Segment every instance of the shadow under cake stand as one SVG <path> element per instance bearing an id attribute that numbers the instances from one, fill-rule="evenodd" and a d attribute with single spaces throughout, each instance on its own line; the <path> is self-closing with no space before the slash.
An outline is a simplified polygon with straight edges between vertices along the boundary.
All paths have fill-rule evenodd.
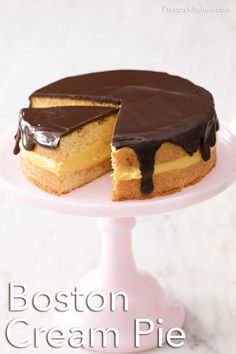
<path id="1" fill-rule="evenodd" d="M 12 154 L 13 136 L 12 132 L 7 132 L 0 137 L 0 163 L 1 167 L 0 178 L 22 199 L 36 206 L 54 211 L 98 218 L 98 226 L 102 234 L 103 246 L 101 260 L 97 269 L 84 276 L 79 282 L 79 289 L 87 294 L 93 291 L 107 295 L 115 291 L 124 291 L 128 297 L 128 312 L 124 311 L 122 303 L 118 303 L 116 310 L 112 312 L 107 308 L 101 312 L 86 311 L 85 313 L 78 313 L 77 321 L 83 329 L 88 330 L 95 327 L 100 327 L 104 328 L 113 327 L 118 329 L 120 336 L 119 348 L 115 348 L 113 338 L 109 338 L 107 348 L 102 348 L 100 339 L 95 344 L 93 350 L 112 352 L 130 352 L 141 351 L 157 347 L 157 328 L 162 327 L 164 335 L 170 328 L 183 326 L 185 315 L 184 307 L 169 294 L 159 281 L 149 274 L 136 268 L 131 247 L 131 231 L 135 224 L 135 217 L 163 213 L 190 206 L 208 199 L 219 193 L 231 185 L 236 178 L 236 137 L 223 127 L 218 134 L 218 140 L 217 149 L 218 159 L 216 167 L 202 181 L 175 194 L 142 201 L 111 202 L 112 179 L 109 173 L 79 189 L 66 195 L 58 197 L 46 193 L 37 188 L 25 179 L 20 170 L 19 159 Z M 155 325 L 155 329 L 151 334 L 141 336 L 139 347 L 135 347 L 134 342 L 134 319 L 151 319 Z M 68 319 L 68 315 L 63 314 L 64 324 Z M 158 318 L 164 319 L 162 324 L 157 323 Z"/>

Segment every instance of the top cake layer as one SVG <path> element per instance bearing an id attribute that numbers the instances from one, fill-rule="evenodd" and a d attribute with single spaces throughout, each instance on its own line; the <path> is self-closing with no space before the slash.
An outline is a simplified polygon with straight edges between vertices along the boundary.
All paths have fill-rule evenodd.
<path id="1" fill-rule="evenodd" d="M 190 156 L 200 148 L 203 160 L 208 160 L 210 156 L 210 147 L 215 145 L 218 123 L 214 107 L 214 102 L 212 96 L 209 92 L 185 79 L 163 73 L 133 70 L 117 70 L 83 75 L 65 78 L 44 87 L 34 92 L 30 97 L 65 98 L 77 100 L 87 100 L 110 105 L 111 103 L 119 107 L 118 118 L 114 132 L 112 144 L 115 148 L 130 147 L 136 152 L 139 161 L 142 178 L 141 187 L 142 193 L 147 194 L 151 192 L 153 188 L 152 177 L 156 152 L 164 142 L 171 142 L 182 147 Z M 27 136 L 20 123 L 20 133 L 24 142 L 33 137 L 34 142 L 42 145 L 42 133 L 47 137 L 47 132 L 52 130 L 51 124 L 49 130 L 49 120 L 41 118 L 40 127 L 33 126 L 31 119 L 27 119 Z M 76 125 L 76 115 L 72 120 L 68 117 L 71 122 L 71 127 L 67 124 L 67 134 L 74 130 Z M 93 119 L 98 119 L 101 112 L 101 107 L 94 107 Z M 50 139 L 50 147 L 58 147 L 58 141 Z M 60 139 L 61 134 L 55 125 L 55 136 Z M 83 120 L 84 124 L 88 122 L 86 113 Z M 110 107 L 111 115 L 115 108 Z M 77 124 L 81 126 L 81 119 Z M 90 108 L 86 106 L 85 110 Z"/>

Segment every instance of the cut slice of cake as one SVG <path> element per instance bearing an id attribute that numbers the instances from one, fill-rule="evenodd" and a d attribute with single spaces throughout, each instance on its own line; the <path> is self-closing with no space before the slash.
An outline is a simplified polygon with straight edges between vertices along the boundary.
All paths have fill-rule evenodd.
<path id="1" fill-rule="evenodd" d="M 46 191 L 60 195 L 60 194 L 67 193 L 93 180 L 111 170 L 111 142 L 114 126 L 116 119 L 116 109 L 101 107 L 54 107 L 52 108 L 33 108 L 23 109 L 20 114 L 20 124 L 22 132 L 20 134 L 20 154 L 22 169 L 25 175 L 35 184 Z M 40 137 L 40 127 L 43 121 L 48 121 L 47 132 L 44 128 Z M 37 142 L 35 141 L 34 132 L 37 128 Z M 95 119 L 96 115 L 100 118 Z"/>

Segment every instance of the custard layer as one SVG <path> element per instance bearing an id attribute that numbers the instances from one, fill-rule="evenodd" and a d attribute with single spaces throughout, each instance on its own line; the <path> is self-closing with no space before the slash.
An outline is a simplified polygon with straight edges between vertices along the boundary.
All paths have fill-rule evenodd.
<path id="1" fill-rule="evenodd" d="M 201 154 L 199 149 L 198 151 L 191 156 L 187 155 L 183 157 L 176 159 L 172 161 L 156 164 L 155 163 L 154 170 L 154 175 L 155 175 L 173 170 L 183 169 L 201 161 L 202 159 Z M 119 167 L 114 170 L 113 177 L 115 184 L 119 181 L 125 181 L 135 179 L 141 179 L 141 173 L 140 169 L 136 167 L 127 166 L 125 167 Z"/>
<path id="2" fill-rule="evenodd" d="M 26 151 L 21 144 L 21 148 L 20 155 L 29 160 L 33 164 L 41 168 L 54 174 L 59 177 L 67 173 L 83 170 L 103 161 L 109 157 L 111 153 L 110 145 L 109 145 L 100 141 L 92 144 L 78 153 L 71 156 L 64 161 L 60 161 L 44 156 L 32 151 Z M 203 159 L 199 150 L 191 156 L 187 155 L 172 161 L 156 164 L 154 168 L 154 175 L 155 175 L 173 170 L 183 169 L 197 163 Z M 136 179 L 141 179 L 141 170 L 137 167 L 127 166 L 125 167 L 117 167 L 113 173 L 114 182 L 124 181 Z"/>
<path id="3" fill-rule="evenodd" d="M 100 163 L 110 157 L 111 153 L 110 145 L 106 142 L 98 141 L 81 150 L 80 150 L 78 154 L 73 154 L 64 161 L 58 161 L 54 159 L 44 156 L 32 151 L 28 151 L 23 148 L 22 144 L 20 144 L 20 156 L 24 157 L 33 164 L 40 168 L 52 173 L 59 177 L 64 175 L 65 173 L 78 171 L 86 169 Z"/>

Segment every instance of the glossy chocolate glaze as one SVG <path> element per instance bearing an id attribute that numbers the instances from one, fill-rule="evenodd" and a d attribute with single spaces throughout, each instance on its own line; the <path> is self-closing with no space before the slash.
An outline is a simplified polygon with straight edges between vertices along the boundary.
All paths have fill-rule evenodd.
<path id="1" fill-rule="evenodd" d="M 101 119 L 117 112 L 118 108 L 104 107 L 95 107 L 91 106 L 87 107 L 79 106 L 67 106 L 63 107 L 35 108 L 25 108 L 20 111 L 19 129 L 16 138 L 16 142 L 14 152 L 16 155 L 19 151 L 19 142 L 21 138 L 23 146 L 27 150 L 32 150 L 36 144 L 49 148 L 55 148 L 59 147 L 61 137 L 73 132 L 83 125 L 92 121 L 98 118 Z"/>
<path id="2" fill-rule="evenodd" d="M 136 153 L 139 161 L 142 175 L 141 190 L 143 194 L 150 194 L 153 190 L 152 174 L 153 175 L 156 152 L 164 142 L 170 142 L 181 146 L 190 156 L 200 148 L 203 160 L 208 160 L 210 156 L 210 148 L 215 145 L 218 122 L 212 96 L 209 92 L 185 79 L 164 73 L 133 70 L 117 70 L 90 74 L 65 78 L 44 87 L 34 92 L 30 97 L 55 97 L 92 100 L 96 102 L 113 103 L 119 107 L 118 118 L 113 136 L 112 145 L 117 149 L 128 147 L 132 148 Z M 21 136 L 25 148 L 29 150 L 33 148 L 34 144 L 38 144 L 51 148 L 58 147 L 62 136 L 71 132 L 81 125 L 109 114 L 114 113 L 114 107 L 76 107 L 80 109 L 77 114 L 72 108 L 51 108 L 22 110 L 16 144 L 15 153 L 19 152 L 19 140 Z M 51 121 L 51 111 L 55 112 Z"/>

